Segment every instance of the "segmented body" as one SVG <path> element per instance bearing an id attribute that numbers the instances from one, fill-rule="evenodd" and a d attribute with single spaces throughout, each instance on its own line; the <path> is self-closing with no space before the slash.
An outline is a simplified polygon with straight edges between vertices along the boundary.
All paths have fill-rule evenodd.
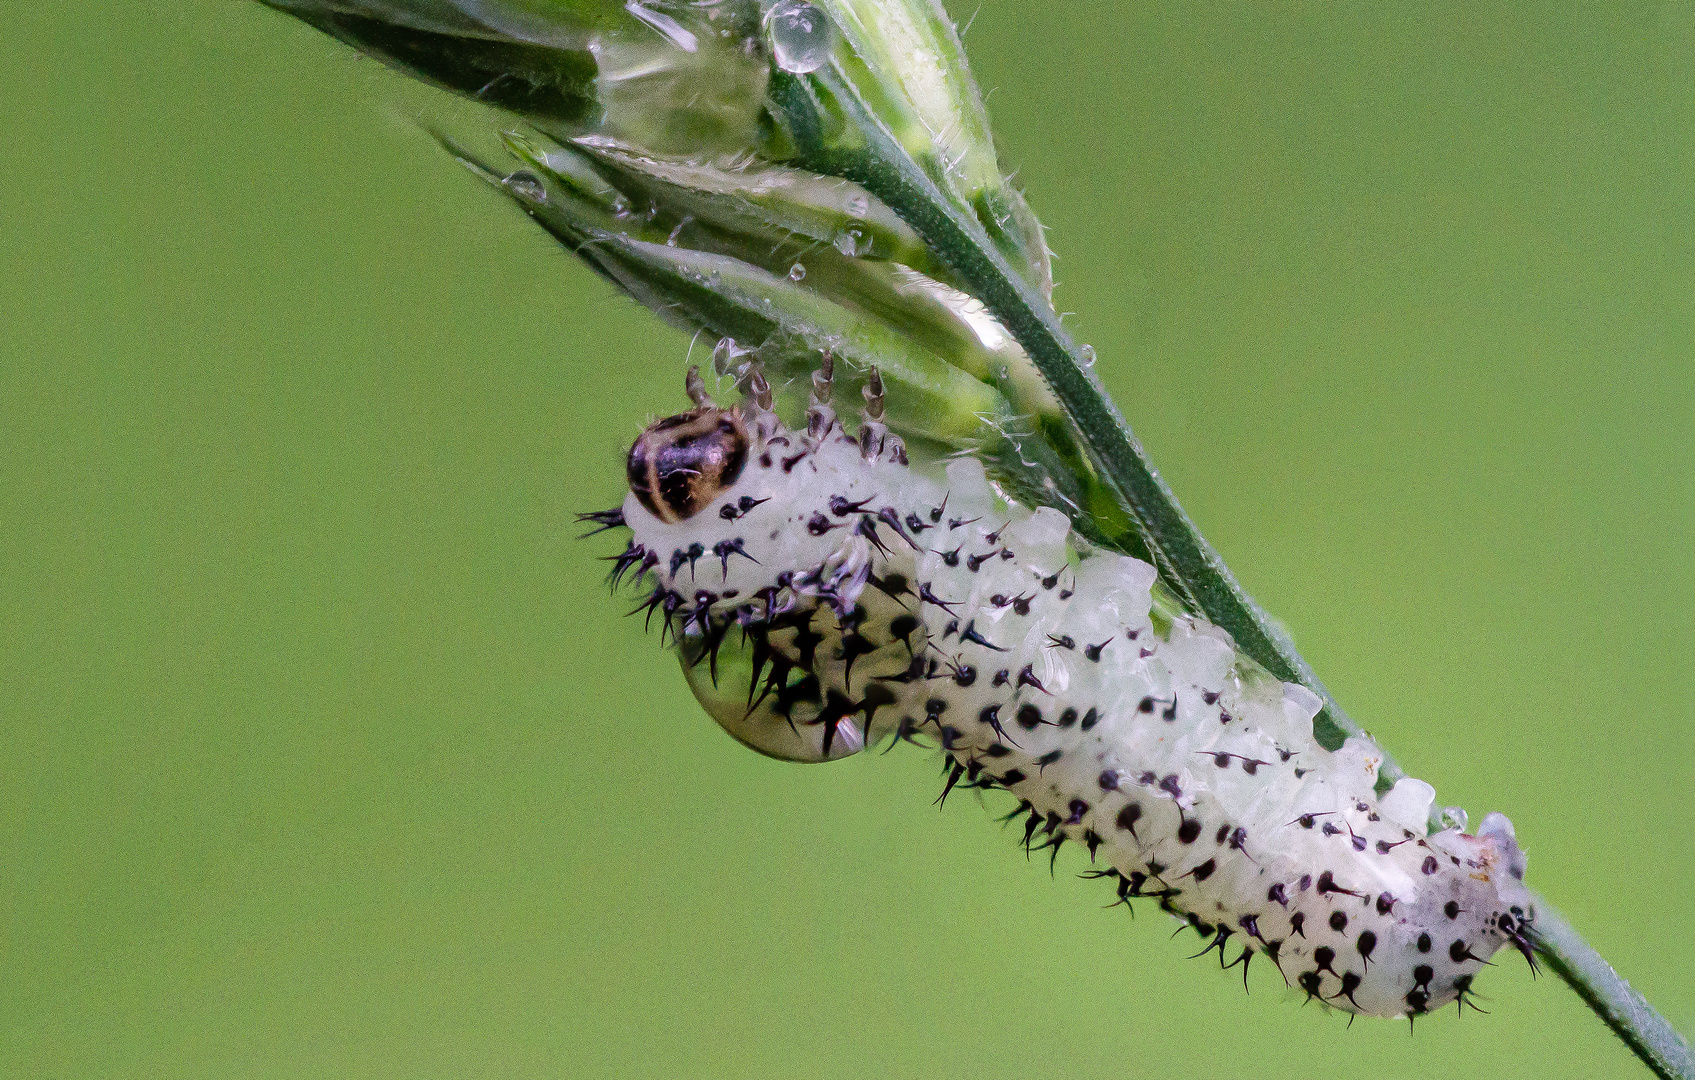
<path id="1" fill-rule="evenodd" d="M 1480 966 L 1507 942 L 1526 952 L 1531 914 L 1510 822 L 1493 814 L 1475 837 L 1453 829 L 1426 835 L 1432 789 L 1404 779 L 1380 801 L 1374 793 L 1379 752 L 1364 738 L 1327 751 L 1312 736 L 1318 698 L 1240 659 L 1226 633 L 1199 619 L 1154 611 L 1154 568 L 1126 556 L 1086 548 L 1054 509 L 1030 510 L 1000 500 L 976 460 L 955 460 L 940 479 L 917 473 L 876 422 L 851 438 L 826 408 L 814 408 L 807 433 L 790 431 L 757 405 L 719 411 L 708 406 L 654 426 L 725 432 L 746 442 L 733 475 L 719 475 L 709 502 L 694 486 L 683 517 L 638 486 L 619 515 L 634 532 L 616 572 L 652 577 L 647 609 L 675 636 L 696 694 L 725 729 L 755 749 L 791 760 L 825 760 L 854 752 L 887 733 L 928 736 L 952 759 L 948 783 L 1008 790 L 1026 812 L 1025 843 L 1053 848 L 1075 841 L 1126 899 L 1145 896 L 1186 919 L 1224 955 L 1226 943 L 1243 946 L 1236 962 L 1266 956 L 1289 984 L 1342 1009 L 1369 1015 L 1419 1014 L 1466 995 Z"/>

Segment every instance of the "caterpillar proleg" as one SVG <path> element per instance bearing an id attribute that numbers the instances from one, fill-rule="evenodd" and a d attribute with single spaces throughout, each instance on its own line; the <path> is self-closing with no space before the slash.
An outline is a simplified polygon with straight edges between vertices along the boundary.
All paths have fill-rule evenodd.
<path id="1" fill-rule="evenodd" d="M 630 492 L 621 509 L 587 516 L 633 533 L 612 574 L 651 586 L 640 608 L 676 644 L 692 688 L 709 713 L 744 745 L 789 761 L 823 761 L 849 755 L 884 737 L 928 737 L 949 757 L 948 785 L 1009 791 L 1024 816 L 1026 846 L 1080 845 L 1123 900 L 1145 897 L 1189 922 L 1225 958 L 1226 945 L 1242 947 L 1235 964 L 1263 955 L 1290 985 L 1343 1010 L 1374 1016 L 1418 1015 L 1467 996 L 1480 968 L 1507 943 L 1529 958 L 1534 916 L 1511 823 L 1490 813 L 1476 834 L 1426 828 L 1434 789 L 1406 777 L 1380 798 L 1375 793 L 1380 752 L 1364 737 L 1327 751 L 1312 735 L 1318 697 L 1247 662 L 1220 628 L 1155 600 L 1155 570 L 1145 562 L 1088 546 L 1056 509 L 1026 509 L 1000 497 L 976 459 L 956 458 L 937 476 L 909 466 L 902 443 L 885 429 L 874 376 L 858 433 L 845 431 L 829 403 L 829 368 L 818 374 L 804 432 L 783 426 L 758 375 L 744 404 L 721 410 L 691 377 L 695 409 L 651 424 L 630 451 Z"/>

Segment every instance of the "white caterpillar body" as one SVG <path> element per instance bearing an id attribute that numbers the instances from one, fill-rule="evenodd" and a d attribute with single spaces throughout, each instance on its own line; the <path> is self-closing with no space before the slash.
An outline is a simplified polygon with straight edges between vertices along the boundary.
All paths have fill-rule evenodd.
<path id="1" fill-rule="evenodd" d="M 1154 568 L 1136 559 L 1085 547 L 1058 511 L 1011 506 L 997 496 L 975 459 L 952 461 L 942 483 L 915 472 L 875 421 L 852 439 L 825 408 L 813 408 L 807 434 L 786 430 L 772 414 L 752 404 L 731 411 L 703 407 L 652 426 L 631 454 L 632 493 L 621 511 L 596 517 L 634 530 L 616 571 L 652 575 L 648 613 L 659 612 L 680 644 L 689 678 L 706 708 L 739 740 L 774 756 L 815 762 L 851 753 L 889 733 L 928 735 L 952 758 L 949 782 L 1008 790 L 1028 812 L 1024 840 L 1056 849 L 1068 839 L 1081 845 L 1123 898 L 1146 896 L 1185 918 L 1224 955 L 1226 938 L 1244 947 L 1237 963 L 1264 954 L 1291 985 L 1349 1012 L 1386 1016 L 1422 1014 L 1465 995 L 1484 962 L 1508 942 L 1527 955 L 1533 915 L 1510 822 L 1492 813 L 1475 836 L 1453 829 L 1425 835 L 1433 788 L 1405 778 L 1380 800 L 1374 793 L 1380 752 L 1362 737 L 1329 752 L 1313 740 L 1317 697 L 1240 659 L 1227 633 L 1197 618 L 1154 616 Z"/>

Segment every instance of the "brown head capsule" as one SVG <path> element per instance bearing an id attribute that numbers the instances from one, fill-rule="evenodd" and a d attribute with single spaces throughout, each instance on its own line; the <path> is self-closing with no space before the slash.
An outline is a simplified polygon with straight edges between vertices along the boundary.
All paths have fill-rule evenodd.
<path id="1" fill-rule="evenodd" d="M 630 489 L 647 510 L 666 523 L 677 523 L 697 513 L 739 478 L 747 458 L 748 434 L 737 411 L 705 407 L 655 421 L 637 438 L 628 456 L 627 471 Z"/>

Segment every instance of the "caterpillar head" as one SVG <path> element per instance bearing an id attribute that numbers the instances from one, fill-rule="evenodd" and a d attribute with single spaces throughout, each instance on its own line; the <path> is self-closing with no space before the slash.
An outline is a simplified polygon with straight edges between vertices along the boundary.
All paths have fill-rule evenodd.
<path id="1" fill-rule="evenodd" d="M 748 459 L 749 434 L 737 408 L 725 410 L 708 405 L 659 420 L 648 426 L 632 445 L 627 462 L 627 476 L 631 492 L 648 512 L 667 524 L 676 524 L 693 516 L 739 479 Z"/>
<path id="2" fill-rule="evenodd" d="M 723 409 L 711 402 L 697 373 L 691 371 L 687 387 L 695 408 L 650 424 L 634 442 L 626 464 L 630 494 L 621 510 L 592 520 L 625 524 L 633 531 L 629 548 L 615 559 L 614 580 L 631 573 L 654 589 L 640 610 L 663 615 L 661 635 L 671 635 L 692 689 L 707 711 L 735 738 L 762 753 L 792 761 L 826 761 L 853 754 L 901 721 L 899 711 L 883 708 L 895 698 L 878 680 L 906 676 L 925 639 L 908 594 L 913 554 L 919 547 L 897 505 L 940 506 L 945 496 L 907 468 L 903 447 L 881 422 L 880 377 L 868 375 L 867 408 L 857 437 L 847 434 L 830 405 L 829 364 L 816 378 L 805 430 L 791 430 L 772 412 L 770 390 L 756 374 L 746 402 Z"/>

